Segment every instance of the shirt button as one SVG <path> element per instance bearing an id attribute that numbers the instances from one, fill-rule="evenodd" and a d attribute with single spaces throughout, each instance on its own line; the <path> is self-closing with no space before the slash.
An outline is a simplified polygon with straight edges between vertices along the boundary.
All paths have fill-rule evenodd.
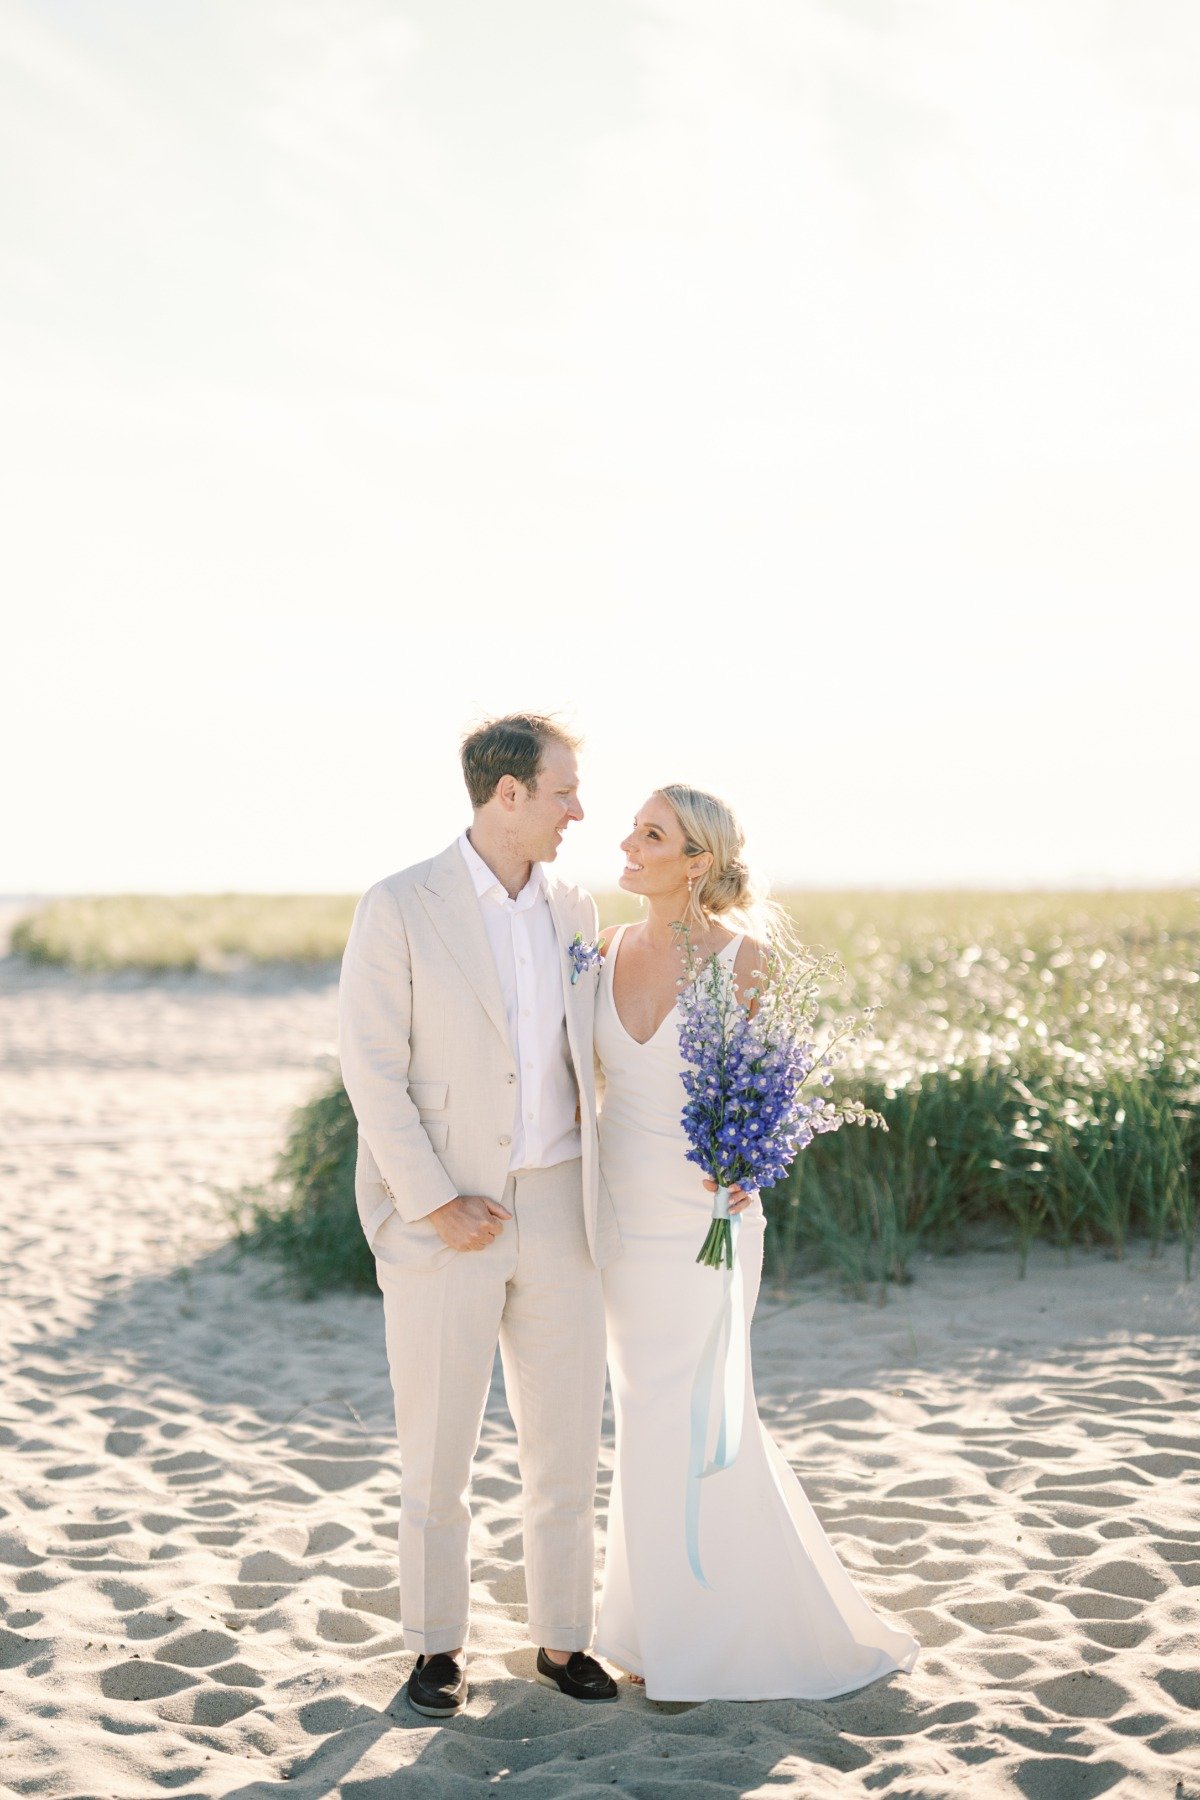
<path id="1" fill-rule="evenodd" d="M 500 1146 L 509 1146 L 511 1143 L 511 1137 L 507 1134 L 502 1134 L 498 1140 Z"/>

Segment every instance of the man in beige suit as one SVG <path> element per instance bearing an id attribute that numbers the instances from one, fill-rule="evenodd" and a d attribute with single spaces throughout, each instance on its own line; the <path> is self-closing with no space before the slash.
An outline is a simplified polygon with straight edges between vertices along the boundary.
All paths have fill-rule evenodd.
<path id="1" fill-rule="evenodd" d="M 419 1654 L 406 1689 L 411 1703 L 426 1716 L 449 1717 L 466 1703 L 464 1648 L 468 1637 L 470 1475 L 498 1341 L 522 1473 L 529 1632 L 538 1649 L 537 1678 L 581 1700 L 614 1699 L 616 1686 L 592 1656 L 595 1491 L 604 1377 L 604 1328 L 600 1269 L 621 1249 L 613 1209 L 599 1177 L 592 1042 L 596 974 L 572 943 L 595 944 L 598 920 L 592 897 L 547 874 L 568 824 L 581 818 L 575 739 L 546 717 L 515 715 L 483 725 L 464 740 L 461 757 L 474 817 L 467 832 L 438 856 L 379 882 L 360 901 L 344 956 L 340 990 L 340 1053 L 344 1082 L 360 1126 L 356 1192 L 361 1223 L 377 1262 L 401 1456 L 400 1595 L 405 1645 Z"/>

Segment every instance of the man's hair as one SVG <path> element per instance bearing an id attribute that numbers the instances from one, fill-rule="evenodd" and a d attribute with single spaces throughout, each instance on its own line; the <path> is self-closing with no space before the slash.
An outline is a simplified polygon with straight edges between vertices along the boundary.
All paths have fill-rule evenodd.
<path id="1" fill-rule="evenodd" d="M 545 744 L 554 741 L 573 751 L 579 751 L 581 741 L 552 717 L 533 714 L 513 714 L 487 721 L 471 730 L 462 740 L 461 755 L 464 777 L 473 808 L 480 808 L 491 799 L 500 780 L 507 774 L 521 782 L 531 794 L 535 792 Z"/>

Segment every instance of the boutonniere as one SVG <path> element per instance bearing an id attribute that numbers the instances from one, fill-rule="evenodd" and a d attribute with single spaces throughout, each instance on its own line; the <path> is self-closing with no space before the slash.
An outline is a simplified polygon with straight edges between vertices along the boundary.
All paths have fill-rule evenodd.
<path id="1" fill-rule="evenodd" d="M 568 954 L 571 964 L 571 985 L 575 985 L 582 974 L 600 966 L 601 954 L 598 943 L 584 943 L 581 933 L 576 933 L 568 947 Z"/>

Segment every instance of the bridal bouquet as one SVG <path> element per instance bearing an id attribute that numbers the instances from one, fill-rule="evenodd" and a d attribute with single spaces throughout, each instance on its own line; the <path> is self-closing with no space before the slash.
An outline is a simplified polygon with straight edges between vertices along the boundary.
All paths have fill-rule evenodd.
<path id="1" fill-rule="evenodd" d="M 828 1088 L 850 1042 L 870 1028 L 871 1011 L 830 1035 L 821 1049 L 815 1041 L 821 981 L 838 967 L 834 958 L 775 946 L 765 953 L 766 968 L 754 976 L 759 984 L 739 1000 L 732 970 L 713 954 L 698 966 L 685 931 L 687 974 L 679 1000 L 683 1085 L 687 1096 L 681 1119 L 690 1146 L 686 1154 L 717 1184 L 712 1221 L 696 1262 L 730 1271 L 693 1379 L 685 1524 L 688 1561 L 697 1580 L 707 1587 L 701 1559 L 700 1522 L 702 1483 L 737 1461 L 744 1418 L 747 1331 L 742 1284 L 735 1267 L 740 1218 L 730 1216 L 729 1189 L 771 1186 L 785 1176 L 797 1154 L 817 1136 L 851 1122 L 887 1127 L 882 1117 L 857 1101 L 836 1103 L 808 1086 Z M 713 1402 L 718 1399 L 718 1434 L 712 1458 L 706 1453 Z"/>
<path id="2" fill-rule="evenodd" d="M 696 1261 L 714 1268 L 733 1267 L 735 1239 L 728 1207 L 729 1188 L 766 1188 L 784 1178 L 797 1154 L 817 1136 L 849 1123 L 887 1128 L 883 1117 L 857 1101 L 837 1102 L 812 1092 L 808 1084 L 828 1088 L 849 1044 L 871 1028 L 872 1011 L 843 1025 L 820 1049 L 814 1041 L 822 981 L 839 967 L 832 956 L 772 947 L 766 954 L 767 968 L 754 974 L 760 985 L 738 999 L 732 972 L 714 953 L 698 966 L 687 941 L 688 978 L 678 1003 L 681 1011 L 680 1042 L 685 1066 L 682 1078 L 687 1097 L 681 1120 L 690 1145 L 687 1156 L 718 1184 L 711 1225 Z"/>

